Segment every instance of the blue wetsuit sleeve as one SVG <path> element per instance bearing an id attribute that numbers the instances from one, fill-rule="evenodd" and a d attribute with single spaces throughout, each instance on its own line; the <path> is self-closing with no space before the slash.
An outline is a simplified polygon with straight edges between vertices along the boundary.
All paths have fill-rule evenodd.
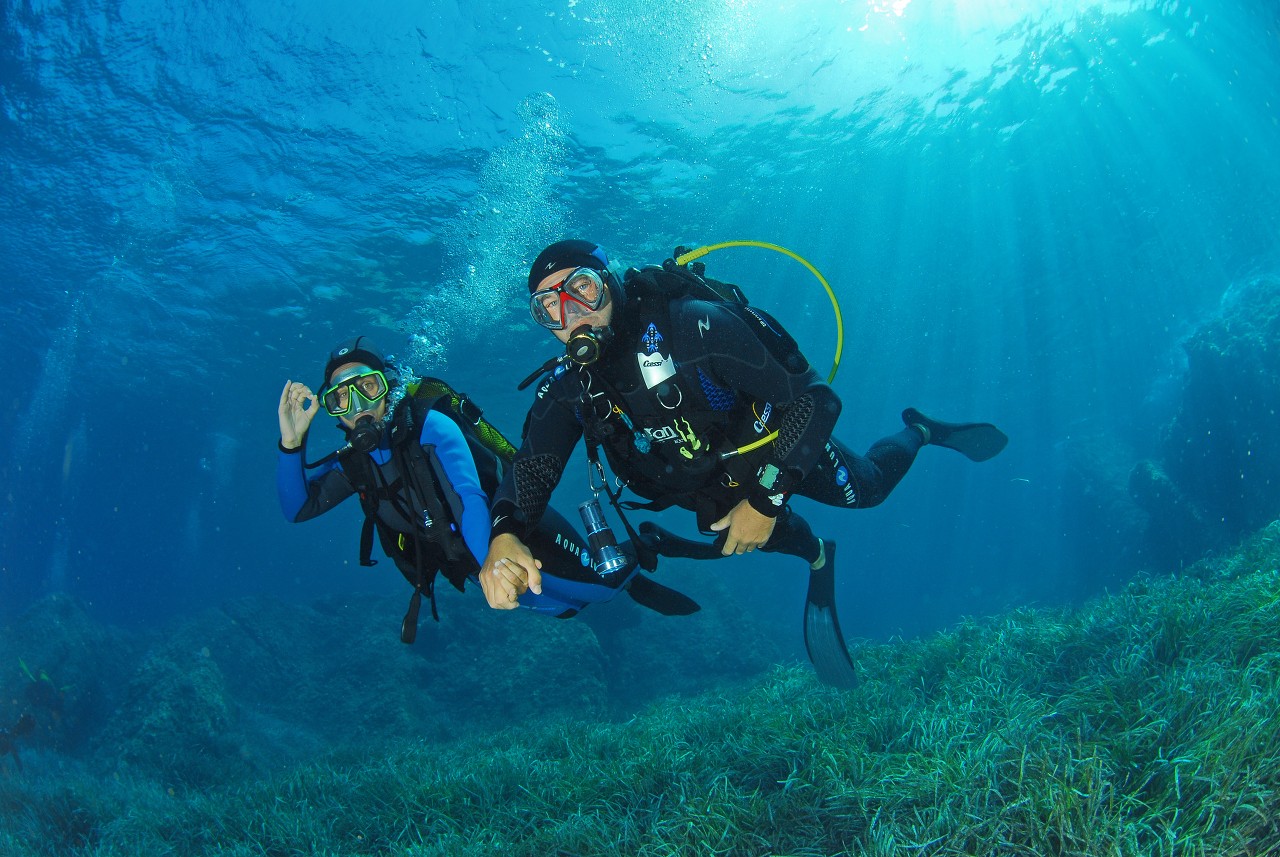
<path id="1" fill-rule="evenodd" d="M 461 430 L 453 420 L 439 411 L 429 411 L 424 419 L 421 440 L 423 444 L 434 444 L 436 453 L 446 477 L 463 503 L 462 519 L 460 523 L 463 539 L 478 563 L 483 564 L 488 548 L 490 530 L 489 513 L 489 501 L 481 486 L 478 472 L 468 444 Z"/>
<path id="2" fill-rule="evenodd" d="M 303 466 L 305 443 L 294 450 L 287 450 L 278 446 L 276 477 L 277 494 L 282 512 L 287 520 L 293 523 L 307 498 L 306 480 Z"/>
<path id="3" fill-rule="evenodd" d="M 278 447 L 276 480 L 279 503 L 285 518 L 291 522 L 302 522 L 323 513 L 352 494 L 353 489 L 334 461 L 318 468 L 310 480 L 304 468 L 305 442 L 297 450 L 288 451 Z"/>

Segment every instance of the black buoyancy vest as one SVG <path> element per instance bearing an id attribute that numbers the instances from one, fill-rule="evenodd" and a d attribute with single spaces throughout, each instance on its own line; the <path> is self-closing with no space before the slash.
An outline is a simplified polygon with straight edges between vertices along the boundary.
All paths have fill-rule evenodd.
<path id="1" fill-rule="evenodd" d="M 478 564 L 466 544 L 461 531 L 463 502 L 449 480 L 433 444 L 421 444 L 421 432 L 427 414 L 434 409 L 453 419 L 466 438 L 486 497 L 492 497 L 502 477 L 503 464 L 514 454 L 514 449 L 482 416 L 482 412 L 470 400 L 437 379 L 425 378 L 409 384 L 406 396 L 396 406 L 388 427 L 388 442 L 394 474 L 390 483 L 368 454 L 348 453 L 341 457 L 342 470 L 358 495 L 366 517 L 360 540 L 360 565 L 369 567 L 377 563 L 371 557 L 374 531 L 383 549 L 415 590 L 402 630 L 402 641 L 413 642 L 420 596 L 425 593 L 431 600 L 433 618 L 438 620 L 433 579 L 440 572 L 461 592 L 468 576 L 478 571 Z M 397 531 L 379 513 L 385 503 L 410 527 L 409 532 Z"/>
<path id="2" fill-rule="evenodd" d="M 588 371 L 626 413 L 628 424 L 624 430 L 615 414 L 602 414 L 591 402 L 583 401 L 583 430 L 612 453 L 626 461 L 632 489 L 655 502 L 630 506 L 658 509 L 675 503 L 698 505 L 698 496 L 709 491 L 720 494 L 753 477 L 757 458 L 732 456 L 722 461 L 716 453 L 760 438 L 774 428 L 781 415 L 767 403 L 742 400 L 724 410 L 694 407 L 701 397 L 728 400 L 738 396 L 737 391 L 719 389 L 711 379 L 681 371 L 678 366 L 660 367 L 671 350 L 660 345 L 653 348 L 654 367 L 630 367 L 630 360 L 644 358 L 652 342 L 672 333 L 673 307 L 687 300 L 709 302 L 740 319 L 780 364 L 796 374 L 810 368 L 794 339 L 772 315 L 751 305 L 739 286 L 705 277 L 702 262 L 683 266 L 668 258 L 662 265 L 628 270 L 623 283 L 631 325 L 613 345 L 625 349 L 611 360 L 630 379 L 639 371 L 638 385 L 620 390 L 603 382 L 602 373 Z M 644 377 L 649 370 L 667 378 L 654 384 L 654 376 Z M 642 433 L 649 439 L 648 451 L 640 450 Z M 687 443 L 681 433 L 695 435 Z M 677 247 L 676 258 L 685 251 Z"/>

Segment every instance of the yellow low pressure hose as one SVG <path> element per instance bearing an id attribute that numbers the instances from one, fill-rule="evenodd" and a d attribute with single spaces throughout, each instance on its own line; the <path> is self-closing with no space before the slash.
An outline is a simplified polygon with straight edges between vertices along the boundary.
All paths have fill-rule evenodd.
<path id="1" fill-rule="evenodd" d="M 681 255 L 675 259 L 677 264 L 684 265 L 716 250 L 733 247 L 755 247 L 771 250 L 787 256 L 802 264 L 817 278 L 824 288 L 833 306 L 837 332 L 835 354 L 832 368 L 826 380 L 830 384 L 836 375 L 840 364 L 843 349 L 844 329 L 841 309 L 837 297 L 826 279 L 811 263 L 791 250 L 772 243 L 747 240 L 721 242 L 695 249 Z"/>

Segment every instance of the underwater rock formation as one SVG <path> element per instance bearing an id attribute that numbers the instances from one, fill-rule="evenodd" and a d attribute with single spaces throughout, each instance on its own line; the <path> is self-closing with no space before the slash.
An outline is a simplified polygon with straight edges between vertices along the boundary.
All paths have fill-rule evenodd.
<path id="1" fill-rule="evenodd" d="M 1201 556 L 1214 545 L 1222 541 L 1222 528 L 1214 522 L 1207 521 L 1204 515 L 1155 462 L 1145 460 L 1138 463 L 1130 473 L 1129 490 L 1132 497 L 1149 515 L 1145 538 L 1147 555 L 1158 568 L 1175 568 L 1184 561 Z"/>
<path id="2" fill-rule="evenodd" d="M 191 652 L 170 641 L 148 655 L 131 680 L 124 699 L 98 738 L 98 756 L 172 785 L 203 786 L 223 781 L 228 774 L 246 775 L 251 769 L 235 726 L 235 711 L 224 675 L 207 651 Z"/>
<path id="3" fill-rule="evenodd" d="M 25 713 L 31 713 L 36 728 L 22 739 L 25 746 L 75 753 L 85 750 L 94 732 L 123 695 L 124 689 L 143 645 L 136 635 L 97 624 L 78 600 L 62 595 L 53 595 L 39 602 L 18 618 L 6 623 L 0 636 L 0 728 L 9 726 Z"/>
<path id="4" fill-rule="evenodd" d="M 1181 561 L 1198 557 L 1206 549 L 1255 530 L 1280 515 L 1280 370 L 1280 276 L 1256 277 L 1227 291 L 1219 315 L 1200 326 L 1183 344 L 1188 360 L 1179 411 L 1162 436 L 1162 461 L 1158 464 L 1143 463 L 1133 477 L 1134 497 L 1152 517 L 1151 540 L 1179 553 Z"/>
<path id="5" fill-rule="evenodd" d="M 265 598 L 244 598 L 180 621 L 171 629 L 136 633 L 96 623 L 76 601 L 50 597 L 4 629 L 0 652 L 1 729 L 18 722 L 24 712 L 33 711 L 38 731 L 22 737 L 23 765 L 32 772 L 60 757 L 85 763 L 104 774 L 120 774 L 177 787 L 201 787 L 263 774 L 311 758 L 411 739 L 444 743 L 482 729 L 561 720 L 605 720 L 665 694 L 700 692 L 719 682 L 748 678 L 775 663 L 776 647 L 756 638 L 729 603 L 712 604 L 693 617 L 660 617 L 621 600 L 589 624 L 579 619 L 560 621 L 528 613 L 491 611 L 478 599 L 442 594 L 439 623 L 423 619 L 415 645 L 405 646 L 398 639 L 404 599 L 366 595 L 327 598 L 306 606 Z M 29 757 L 27 746 L 52 755 Z"/>

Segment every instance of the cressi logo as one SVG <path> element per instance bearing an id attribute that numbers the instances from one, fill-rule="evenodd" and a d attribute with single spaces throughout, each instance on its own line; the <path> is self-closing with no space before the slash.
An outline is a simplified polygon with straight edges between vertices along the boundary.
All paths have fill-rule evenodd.
<path id="1" fill-rule="evenodd" d="M 765 433 L 767 424 L 772 414 L 772 407 L 771 403 L 766 403 L 763 412 L 759 418 L 754 424 L 754 429 L 757 434 Z"/>

